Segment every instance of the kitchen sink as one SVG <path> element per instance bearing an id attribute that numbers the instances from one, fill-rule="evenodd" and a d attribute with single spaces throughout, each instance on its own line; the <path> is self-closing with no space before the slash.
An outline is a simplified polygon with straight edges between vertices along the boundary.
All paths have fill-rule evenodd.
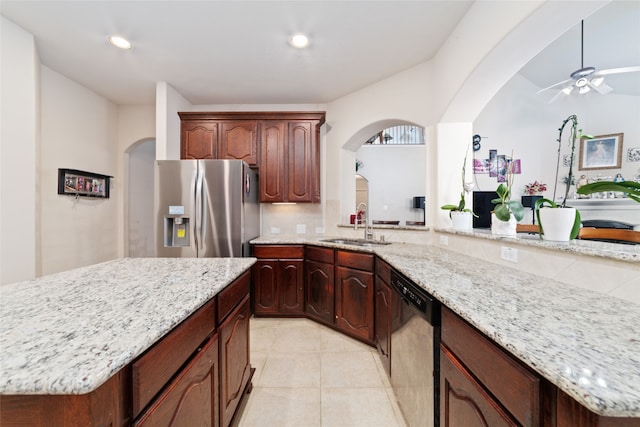
<path id="1" fill-rule="evenodd" d="M 359 246 L 364 247 L 387 245 L 391 244 L 391 242 L 370 240 L 364 239 L 342 238 L 331 238 L 327 239 L 322 239 L 321 241 L 338 244 Z"/>

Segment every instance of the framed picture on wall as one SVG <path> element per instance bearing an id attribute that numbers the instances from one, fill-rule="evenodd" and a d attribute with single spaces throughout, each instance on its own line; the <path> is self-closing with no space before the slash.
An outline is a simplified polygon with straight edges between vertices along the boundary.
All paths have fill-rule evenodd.
<path id="1" fill-rule="evenodd" d="M 579 170 L 587 170 L 614 169 L 621 168 L 623 139 L 623 133 L 617 133 L 615 134 L 603 135 L 588 139 L 582 138 L 580 141 L 579 164 Z"/>
<path id="2" fill-rule="evenodd" d="M 109 198 L 109 192 L 110 176 L 72 169 L 64 169 L 60 168 L 58 171 L 58 194 L 88 197 L 105 198 Z"/>

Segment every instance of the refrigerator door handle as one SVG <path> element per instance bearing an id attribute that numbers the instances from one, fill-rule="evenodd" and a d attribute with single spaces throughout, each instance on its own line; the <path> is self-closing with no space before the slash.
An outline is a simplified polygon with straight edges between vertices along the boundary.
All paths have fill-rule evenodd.
<path id="1" fill-rule="evenodd" d="M 192 191 L 194 203 L 194 219 L 195 217 L 193 232 L 195 248 L 196 248 L 196 253 L 198 253 L 201 246 L 201 223 L 202 217 L 201 213 L 202 207 L 202 173 L 198 165 L 196 172 Z"/>

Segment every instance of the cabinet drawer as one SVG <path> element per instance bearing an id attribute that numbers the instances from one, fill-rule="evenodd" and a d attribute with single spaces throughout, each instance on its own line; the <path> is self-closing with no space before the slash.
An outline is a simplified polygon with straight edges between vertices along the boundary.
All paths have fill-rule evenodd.
<path id="1" fill-rule="evenodd" d="M 218 309 L 217 324 L 219 325 L 238 303 L 240 303 L 245 296 L 249 294 L 250 282 L 250 272 L 245 272 L 241 277 L 237 279 L 221 292 L 217 295 L 218 301 Z"/>
<path id="2" fill-rule="evenodd" d="M 334 262 L 334 250 L 332 249 L 313 246 L 306 246 L 306 259 L 309 260 L 331 264 L 335 263 Z"/>
<path id="3" fill-rule="evenodd" d="M 370 272 L 374 272 L 374 255 L 354 252 L 341 251 L 337 251 L 337 265 L 340 266 L 353 268 Z"/>
<path id="4" fill-rule="evenodd" d="M 215 299 L 212 299 L 158 342 L 132 364 L 133 408 L 134 418 L 139 413 L 163 387 L 215 328 L 214 322 L 216 309 Z"/>
<path id="5" fill-rule="evenodd" d="M 539 425 L 540 415 L 540 380 L 536 375 L 510 355 L 473 328 L 462 319 L 445 307 L 442 307 L 441 340 L 478 380 L 486 387 L 523 426 Z"/>
<path id="6" fill-rule="evenodd" d="M 255 257 L 260 258 L 283 259 L 304 259 L 304 246 L 300 245 L 280 245 L 276 246 L 270 245 L 255 245 L 253 248 L 253 253 Z"/>
<path id="7" fill-rule="evenodd" d="M 216 334 L 210 340 L 206 342 L 196 355 L 180 372 L 153 403 L 132 426 L 135 427 L 147 427 L 165 425 L 170 420 L 176 425 L 188 425 L 211 426 L 217 425 L 218 409 L 218 340 Z"/>
<path id="8" fill-rule="evenodd" d="M 389 264 L 388 264 L 380 258 L 376 258 L 376 275 L 380 277 L 386 284 L 390 284 L 390 278 L 391 268 Z"/>

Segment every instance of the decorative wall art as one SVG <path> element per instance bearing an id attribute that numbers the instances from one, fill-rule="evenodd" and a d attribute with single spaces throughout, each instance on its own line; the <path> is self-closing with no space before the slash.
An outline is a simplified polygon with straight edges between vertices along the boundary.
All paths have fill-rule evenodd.
<path id="1" fill-rule="evenodd" d="M 473 164 L 475 174 L 489 174 L 490 177 L 496 177 L 498 182 L 506 182 L 506 177 L 507 167 L 514 174 L 521 174 L 521 159 L 513 159 L 505 155 L 499 155 L 497 150 L 493 149 L 489 151 L 489 159 L 474 159 Z"/>
<path id="2" fill-rule="evenodd" d="M 58 171 L 58 194 L 88 197 L 105 198 L 109 198 L 109 192 L 110 176 L 72 169 L 64 169 L 60 168 Z"/>
<path id="3" fill-rule="evenodd" d="M 627 152 L 627 161 L 630 162 L 640 162 L 640 147 L 635 147 L 633 148 L 629 148 Z"/>
<path id="4" fill-rule="evenodd" d="M 623 133 L 596 136 L 591 139 L 586 139 L 582 138 L 580 141 L 579 166 L 579 170 L 587 170 L 616 169 L 621 168 L 623 137 Z"/>

